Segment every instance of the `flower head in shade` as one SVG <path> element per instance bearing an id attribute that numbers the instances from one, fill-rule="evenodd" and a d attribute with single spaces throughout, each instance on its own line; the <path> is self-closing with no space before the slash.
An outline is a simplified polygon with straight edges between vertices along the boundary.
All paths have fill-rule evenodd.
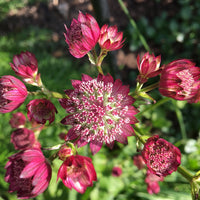
<path id="1" fill-rule="evenodd" d="M 34 55 L 34 54 L 31 53 L 27 51 L 26 52 L 22 52 L 18 55 L 15 55 L 13 58 L 13 63 L 15 64 L 10 64 L 12 69 L 15 71 L 16 75 L 20 76 L 25 82 L 30 84 L 37 85 L 38 85 L 38 81 L 40 81 L 40 76 L 38 73 L 38 64 L 36 59 Z"/>
<path id="2" fill-rule="evenodd" d="M 23 128 L 26 122 L 26 118 L 24 114 L 20 112 L 16 112 L 15 114 L 14 112 L 9 122 L 12 128 Z"/>
<path id="3" fill-rule="evenodd" d="M 134 132 L 131 124 L 135 124 L 137 120 L 134 115 L 138 112 L 131 104 L 135 101 L 132 97 L 128 95 L 129 91 L 129 86 L 123 86 L 121 81 L 119 79 L 115 81 L 113 79 L 109 74 L 105 76 L 101 75 L 94 79 L 87 75 L 82 75 L 82 81 L 77 80 L 73 80 L 72 83 L 74 90 L 66 90 L 66 93 L 69 97 L 69 99 L 60 99 L 61 106 L 71 115 L 66 116 L 61 122 L 66 125 L 73 125 L 66 136 L 66 140 L 70 140 L 77 139 L 78 147 L 85 145 L 90 142 L 90 147 L 93 154 L 97 153 L 101 148 L 104 141 L 108 147 L 112 148 L 115 140 L 121 143 L 127 144 L 127 136 L 132 136 Z"/>
<path id="4" fill-rule="evenodd" d="M 200 78 L 200 68 L 195 66 L 195 64 L 189 60 L 185 59 L 180 59 L 182 60 L 177 60 L 172 62 L 165 66 L 165 67 L 162 71 L 160 79 L 159 89 L 160 93 L 164 96 L 170 97 L 177 100 L 185 100 L 190 101 L 190 99 L 193 99 L 198 92 L 198 85 L 196 84 Z"/>
<path id="5" fill-rule="evenodd" d="M 121 176 L 122 172 L 122 171 L 121 167 L 115 166 L 114 168 L 113 166 L 112 172 L 112 176 L 118 177 Z"/>
<path id="6" fill-rule="evenodd" d="M 145 163 L 143 158 L 142 155 L 138 154 L 139 155 L 135 155 L 133 158 L 133 163 L 136 167 L 137 165 L 137 167 L 139 170 L 145 167 Z"/>
<path id="7" fill-rule="evenodd" d="M 148 78 L 151 78 L 156 76 L 160 74 L 162 70 L 162 68 L 160 68 L 161 56 L 159 56 L 155 57 L 154 54 L 150 55 L 148 51 L 147 53 L 145 53 L 140 62 L 140 58 L 139 54 L 137 58 L 137 62 L 139 73 L 139 74 L 137 78 L 137 81 L 142 84 L 146 82 L 147 82 Z"/>
<path id="8" fill-rule="evenodd" d="M 20 128 L 16 129 L 16 130 L 12 132 L 11 137 L 11 144 L 12 142 L 16 150 L 23 150 L 31 148 L 40 148 L 41 146 L 40 144 L 36 139 L 33 131 L 26 128 Z"/>
<path id="9" fill-rule="evenodd" d="M 123 39 L 123 34 L 122 32 L 118 32 L 118 30 L 117 26 L 112 26 L 108 27 L 108 25 L 103 25 L 100 31 L 99 44 L 101 48 L 101 49 L 109 51 L 113 51 L 121 48 L 123 45 L 124 40 Z"/>
<path id="10" fill-rule="evenodd" d="M 72 155 L 66 159 L 60 167 L 57 175 L 57 179 L 61 179 L 64 185 L 70 189 L 74 188 L 77 192 L 82 193 L 83 193 L 86 191 L 87 187 L 89 187 L 93 185 L 93 181 L 95 181 L 97 180 L 96 173 L 94 167 L 92 163 L 92 160 L 88 157 L 77 155 Z"/>
<path id="11" fill-rule="evenodd" d="M 81 58 L 94 48 L 98 41 L 100 33 L 100 29 L 98 24 L 96 20 L 89 14 L 85 14 L 85 15 L 80 12 L 79 11 L 78 20 L 74 19 L 73 19 L 69 29 L 65 25 L 66 30 L 65 37 L 67 45 L 68 43 L 70 53 L 75 57 L 77 58 Z"/>
<path id="12" fill-rule="evenodd" d="M 29 149 L 28 150 L 22 151 L 13 155 L 8 158 L 9 160 L 7 163 L 5 167 L 6 170 L 5 181 L 9 183 L 9 192 L 13 192 L 17 191 L 17 194 L 18 198 L 23 199 L 33 198 L 40 194 L 44 192 L 48 186 L 49 183 L 51 178 L 51 167 L 47 160 L 45 158 L 40 149 Z"/>
<path id="13" fill-rule="evenodd" d="M 177 170 L 178 167 L 181 163 L 181 153 L 179 149 L 169 142 L 161 138 L 157 135 L 150 137 L 144 145 L 142 152 L 143 157 L 146 164 L 150 172 L 159 176 L 166 176 Z"/>
<path id="14" fill-rule="evenodd" d="M 158 183 L 159 181 L 163 181 L 165 179 L 161 176 L 158 176 L 152 173 L 148 170 L 147 169 L 147 173 L 146 176 L 145 181 L 147 184 L 147 190 L 149 194 L 156 194 L 160 192 L 160 187 Z"/>
<path id="15" fill-rule="evenodd" d="M 5 75 L 0 78 L 0 113 L 5 113 L 10 112 L 18 108 L 25 100 L 27 96 L 27 90 L 24 84 L 18 79 L 10 75 Z"/>
<path id="16" fill-rule="evenodd" d="M 43 124 L 45 124 L 48 119 L 50 124 L 51 123 L 55 120 L 55 113 L 57 113 L 57 109 L 55 108 L 54 104 L 50 101 L 46 99 L 34 99 L 29 102 L 27 106 L 28 113 L 27 114 L 30 121 L 34 120 L 38 123 Z"/>

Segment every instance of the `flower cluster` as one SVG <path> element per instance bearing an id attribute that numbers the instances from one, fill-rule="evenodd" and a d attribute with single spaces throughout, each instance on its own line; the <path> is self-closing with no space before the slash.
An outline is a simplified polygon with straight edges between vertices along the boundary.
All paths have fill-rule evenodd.
<path id="1" fill-rule="evenodd" d="M 153 99 L 146 93 L 157 87 L 162 95 L 178 100 L 185 100 L 190 103 L 195 103 L 200 102 L 200 68 L 189 60 L 185 59 L 177 60 L 160 67 L 161 61 L 161 56 L 156 56 L 147 52 L 142 57 L 138 56 L 137 61 L 139 74 L 136 80 L 137 84 L 134 92 L 130 91 L 129 86 L 123 84 L 120 79 L 115 80 L 110 74 L 104 75 L 101 65 L 102 61 L 109 51 L 120 49 L 124 45 L 123 33 L 118 31 L 117 26 L 109 26 L 105 24 L 100 28 L 96 20 L 89 14 L 84 14 L 80 11 L 77 20 L 73 19 L 69 29 L 65 25 L 66 33 L 64 33 L 66 42 L 69 47 L 69 51 L 75 58 L 80 58 L 88 54 L 90 62 L 95 65 L 98 71 L 97 77 L 92 77 L 83 73 L 81 80 L 72 80 L 71 82 L 73 89 L 66 89 L 62 94 L 50 91 L 45 87 L 38 72 L 38 63 L 36 57 L 31 53 L 27 51 L 14 56 L 11 64 L 11 68 L 22 80 L 10 75 L 0 77 L 0 113 L 8 113 L 18 108 L 27 98 L 36 95 L 41 98 L 32 98 L 26 106 L 27 116 L 27 120 L 23 113 L 19 112 L 14 113 L 10 120 L 10 124 L 13 129 L 11 136 L 11 141 L 18 152 L 8 158 L 8 161 L 5 167 L 6 170 L 5 181 L 9 183 L 9 192 L 17 191 L 17 196 L 22 199 L 33 198 L 45 191 L 48 186 L 51 179 L 51 164 L 57 158 L 63 161 L 57 173 L 57 182 L 60 178 L 64 185 L 70 189 L 75 189 L 78 193 L 83 193 L 97 181 L 97 175 L 91 158 L 77 154 L 77 149 L 89 143 L 92 155 L 96 154 L 100 150 L 104 143 L 112 150 L 115 142 L 121 143 L 118 148 L 128 144 L 128 137 L 132 136 L 136 138 L 137 142 L 140 146 L 141 155 L 134 156 L 133 163 L 139 170 L 146 169 L 146 175 L 147 191 L 151 194 L 160 192 L 160 188 L 158 182 L 163 181 L 163 177 L 168 176 L 179 168 L 181 163 L 181 152 L 176 146 L 156 135 L 145 140 L 139 126 L 135 125 L 140 121 L 136 118 L 139 113 L 140 107 L 136 106 L 141 98 L 146 98 Z M 58 111 L 51 98 L 57 98 L 62 108 L 64 108 L 67 114 L 60 122 L 67 131 L 59 135 L 60 139 L 64 139 L 61 143 L 54 146 L 45 148 L 40 144 L 39 137 L 40 132 L 49 126 L 55 125 L 54 121 Z M 148 79 L 156 76 L 161 78 L 158 83 L 142 88 Z M 112 170 L 112 176 L 119 177 L 122 173 L 121 167 L 115 166 Z M 28 91 L 25 84 L 30 84 L 37 87 L 37 91 Z M 43 153 L 46 150 L 57 150 L 46 159 Z M 98 57 L 95 48 L 98 43 L 100 50 Z M 48 151 L 44 153 L 48 156 Z"/>

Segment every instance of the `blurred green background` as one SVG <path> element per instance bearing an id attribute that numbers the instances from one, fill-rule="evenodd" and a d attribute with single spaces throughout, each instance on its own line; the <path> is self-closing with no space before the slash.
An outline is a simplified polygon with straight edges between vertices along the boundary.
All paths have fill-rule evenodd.
<path id="1" fill-rule="evenodd" d="M 98 74 L 96 69 L 89 64 L 86 56 L 81 59 L 75 59 L 69 53 L 63 36 L 64 28 L 63 23 L 69 26 L 73 17 L 77 18 L 79 10 L 90 13 L 98 19 L 101 24 L 105 22 L 118 25 L 120 31 L 124 32 L 126 40 L 124 47 L 119 51 L 110 54 L 103 64 L 103 71 L 112 73 L 114 77 L 119 77 L 134 90 L 135 80 L 137 75 L 136 56 L 145 52 L 136 30 L 131 24 L 116 0 L 108 0 L 105 8 L 99 9 L 101 1 L 77 0 L 50 0 L 0 0 L 0 75 L 14 75 L 9 64 L 14 55 L 26 50 L 34 53 L 38 61 L 39 72 L 46 87 L 51 90 L 60 92 L 71 87 L 70 79 L 80 79 L 83 72 L 94 77 Z M 135 137 L 130 137 L 128 146 L 116 143 L 113 150 L 104 147 L 92 158 L 97 173 L 98 181 L 82 195 L 78 194 L 75 190 L 70 190 L 64 186 L 60 180 L 56 182 L 57 171 L 61 163 L 58 159 L 53 162 L 53 175 L 49 187 L 45 192 L 34 199 L 40 200 L 53 199 L 85 200 L 89 199 L 94 200 L 104 199 L 109 200 L 124 200 L 129 199 L 138 200 L 163 200 L 174 200 L 191 199 L 189 184 L 177 172 L 165 178 L 164 182 L 160 182 L 161 192 L 156 195 L 148 195 L 144 181 L 145 175 L 145 170 L 138 171 L 137 167 L 133 165 L 133 157 L 137 152 Z M 200 2 L 189 0 L 124 0 L 141 33 L 147 41 L 155 55 L 161 54 L 163 64 L 179 58 L 186 58 L 190 59 L 200 66 L 200 40 Z M 149 135 L 157 133 L 180 148 L 182 153 L 182 164 L 192 172 L 200 170 L 200 144 L 199 135 L 200 131 L 199 104 L 189 104 L 182 102 L 169 101 L 153 110 L 147 110 L 140 118 L 140 126 L 145 134 Z M 12 200 L 17 199 L 16 194 L 8 194 L 8 185 L 4 180 L 4 168 L 9 156 L 16 152 L 10 141 L 10 136 L 12 132 L 9 122 L 12 113 L 0 115 L 0 200 Z M 66 114 L 59 104 L 57 100 L 53 100 L 58 110 L 54 124 L 41 132 L 39 139 L 44 147 L 56 145 L 61 142 L 58 136 L 60 132 L 66 132 L 65 127 L 57 125 Z M 120 166 L 123 172 L 120 177 L 113 177 L 111 173 L 114 166 Z M 87 146 L 79 149 L 79 154 L 92 157 L 90 151 Z M 156 89 L 151 94 L 156 100 L 163 99 Z M 25 106 L 32 99 L 28 97 L 23 105 L 17 111 L 25 112 Z M 106 18 L 102 12 L 109 8 Z M 149 107 L 141 105 L 140 112 Z M 184 123 L 180 123 L 180 114 Z M 44 152 L 48 157 L 50 152 Z M 153 78 L 150 82 L 157 81 Z"/>

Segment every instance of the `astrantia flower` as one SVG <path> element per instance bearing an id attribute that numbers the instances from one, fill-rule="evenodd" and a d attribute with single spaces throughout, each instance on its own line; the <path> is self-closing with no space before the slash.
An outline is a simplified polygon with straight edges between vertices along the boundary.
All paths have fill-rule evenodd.
<path id="1" fill-rule="evenodd" d="M 79 11 L 78 20 L 74 19 L 73 19 L 69 29 L 65 25 L 66 30 L 66 34 L 63 35 L 65 35 L 66 43 L 68 44 L 70 53 L 75 57 L 78 58 L 80 58 L 87 54 L 88 52 L 94 48 L 98 41 L 100 33 L 100 29 L 98 24 L 96 20 L 89 14 L 87 14 L 85 15 L 80 12 Z"/>
<path id="2" fill-rule="evenodd" d="M 34 120 L 38 123 L 43 124 L 45 124 L 48 119 L 50 124 L 51 123 L 55 120 L 55 113 L 57 113 L 57 109 L 55 108 L 54 104 L 50 101 L 46 99 L 33 99 L 35 100 L 31 100 L 27 106 L 28 113 L 27 114 L 30 121 L 33 120 Z"/>
<path id="3" fill-rule="evenodd" d="M 39 85 L 37 84 L 40 79 L 40 75 L 36 73 L 38 73 L 38 64 L 36 59 L 34 55 L 34 54 L 31 53 L 27 51 L 28 52 L 22 52 L 18 55 L 15 55 L 13 58 L 13 63 L 15 64 L 10 64 L 12 68 L 18 76 L 22 77 L 23 80 L 27 83 L 35 85 Z"/>
<path id="4" fill-rule="evenodd" d="M 10 112 L 18 108 L 25 100 L 27 96 L 27 90 L 24 84 L 18 79 L 10 75 L 5 75 L 7 76 L 2 76 L 0 79 L 0 113 L 5 113 Z"/>
<path id="5" fill-rule="evenodd" d="M 155 57 L 154 54 L 150 55 L 148 51 L 147 53 L 145 53 L 140 62 L 140 58 L 139 54 L 137 58 L 137 62 L 139 73 L 139 74 L 137 78 L 137 81 L 142 84 L 146 82 L 148 79 L 156 76 L 160 74 L 162 70 L 162 68 L 160 68 L 161 56 L 159 56 Z"/>
<path id="6" fill-rule="evenodd" d="M 23 128 L 26 122 L 26 118 L 24 114 L 20 112 L 16 112 L 18 113 L 13 113 L 12 117 L 9 122 L 12 128 Z"/>
<path id="7" fill-rule="evenodd" d="M 66 93 L 69 97 L 69 99 L 60 99 L 61 106 L 71 115 L 66 116 L 61 122 L 66 125 L 72 125 L 72 127 L 69 131 L 66 137 L 66 140 L 70 140 L 77 139 L 78 145 L 79 147 L 84 145 L 90 142 L 90 147 L 93 154 L 97 153 L 100 149 L 104 141 L 108 147 L 112 148 L 115 140 L 121 143 L 127 144 L 127 136 L 132 136 L 134 132 L 131 124 L 135 124 L 137 120 L 134 116 L 138 111 L 132 105 L 134 101 L 132 97 L 128 95 L 129 91 L 129 86 L 123 86 L 121 81 L 119 79 L 114 81 L 111 75 L 105 75 L 107 76 L 99 75 L 96 79 L 92 79 L 89 75 L 82 75 L 82 81 L 77 80 L 73 80 L 72 83 L 74 90 L 66 90 Z"/>
<path id="8" fill-rule="evenodd" d="M 158 183 L 159 181 L 163 181 L 165 179 L 161 176 L 158 176 L 152 173 L 148 170 L 147 169 L 147 173 L 146 176 L 145 181 L 147 184 L 147 190 L 149 194 L 156 194 L 160 192 L 160 187 Z"/>
<path id="9" fill-rule="evenodd" d="M 108 25 L 103 25 L 100 31 L 100 34 L 99 41 L 98 41 L 101 48 L 101 49 L 105 50 L 110 51 L 116 50 L 121 48 L 123 45 L 124 40 L 122 40 L 123 38 L 123 34 L 122 32 L 118 32 L 118 30 L 117 26 L 112 26 L 108 27 Z"/>
<path id="10" fill-rule="evenodd" d="M 122 171 L 121 167 L 115 166 L 114 168 L 113 166 L 112 172 L 112 176 L 118 177 L 121 176 L 122 172 Z"/>
<path id="11" fill-rule="evenodd" d="M 41 146 L 39 142 L 35 139 L 35 136 L 33 131 L 26 128 L 20 128 L 16 129 L 16 130 L 12 132 L 11 137 L 11 144 L 12 142 L 16 150 L 23 150 L 31 148 L 40 148 Z"/>
<path id="12" fill-rule="evenodd" d="M 44 192 L 48 186 L 49 183 L 51 178 L 51 167 L 50 165 L 43 155 L 40 149 L 29 149 L 15 154 L 9 157 L 9 161 L 7 163 L 5 167 L 6 170 L 5 181 L 9 183 L 9 192 L 13 192 L 17 191 L 17 194 L 18 198 L 23 199 L 33 198 L 40 194 Z"/>
<path id="13" fill-rule="evenodd" d="M 155 174 L 159 176 L 166 176 L 177 170 L 177 167 L 180 165 L 181 161 L 181 153 L 179 149 L 169 142 L 161 138 L 157 135 L 154 136 L 149 138 L 145 144 L 143 149 L 142 152 L 143 157 L 146 164 L 151 173 Z"/>
<path id="14" fill-rule="evenodd" d="M 164 96 L 170 97 L 177 100 L 185 100 L 190 101 L 198 92 L 198 88 L 196 84 L 200 78 L 200 68 L 195 66 L 196 65 L 189 60 L 185 59 L 180 59 L 182 60 L 177 60 L 172 62 L 165 66 L 165 67 L 162 71 L 160 79 L 159 92 Z"/>
<path id="15" fill-rule="evenodd" d="M 94 167 L 92 163 L 92 160 L 88 157 L 77 155 L 72 155 L 66 159 L 60 167 L 58 172 L 57 179 L 61 178 L 62 181 L 64 185 L 70 189 L 74 188 L 77 192 L 82 193 L 83 193 L 86 191 L 87 187 L 89 187 L 93 185 L 93 181 L 95 181 L 97 180 L 96 173 Z"/>

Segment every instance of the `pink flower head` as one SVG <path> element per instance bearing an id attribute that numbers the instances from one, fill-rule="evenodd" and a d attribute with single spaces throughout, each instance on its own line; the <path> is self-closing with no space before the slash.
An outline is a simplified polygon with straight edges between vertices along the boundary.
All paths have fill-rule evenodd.
<path id="1" fill-rule="evenodd" d="M 112 26 L 108 27 L 108 25 L 103 25 L 103 26 L 100 31 L 99 44 L 102 50 L 103 49 L 104 49 L 108 51 L 113 51 L 121 48 L 123 45 L 124 40 L 122 40 L 123 38 L 123 34 L 122 32 L 118 32 L 118 30 L 117 26 Z"/>
<path id="2" fill-rule="evenodd" d="M 49 183 L 51 178 L 51 167 L 47 160 L 45 158 L 41 150 L 37 149 L 29 149 L 24 151 L 17 153 L 13 155 L 8 158 L 9 160 L 6 165 L 5 168 L 6 170 L 5 181 L 9 183 L 10 184 L 9 188 L 9 192 L 12 192 L 17 191 L 17 194 L 18 198 L 23 199 L 33 198 L 40 194 L 44 192 L 48 186 Z"/>
<path id="3" fill-rule="evenodd" d="M 77 192 L 82 193 L 84 193 L 88 187 L 93 185 L 93 181 L 95 181 L 97 180 L 96 173 L 94 167 L 92 163 L 92 160 L 88 157 L 77 155 L 72 155 L 66 159 L 60 167 L 57 176 L 57 181 L 60 177 L 64 185 L 70 189 L 74 188 Z"/>
<path id="4" fill-rule="evenodd" d="M 90 147 L 93 154 L 97 153 L 101 148 L 104 141 L 108 147 L 112 148 L 115 140 L 121 143 L 127 144 L 127 136 L 132 136 L 134 132 L 131 124 L 135 124 L 137 120 L 134 115 L 138 112 L 131 104 L 135 101 L 132 97 L 128 95 L 129 91 L 129 86 L 123 86 L 121 81 L 119 79 L 115 81 L 113 79 L 109 74 L 105 76 L 101 75 L 94 79 L 87 75 L 82 75 L 82 81 L 77 80 L 73 80 L 72 83 L 74 90 L 66 90 L 66 93 L 69 97 L 69 99 L 60 99 L 61 106 L 67 110 L 65 111 L 71 114 L 67 116 L 60 122 L 66 125 L 73 125 L 66 136 L 66 140 L 70 140 L 77 139 L 78 148 L 90 142 Z"/>
<path id="5" fill-rule="evenodd" d="M 24 84 L 18 79 L 10 75 L 5 75 L 0 78 L 0 113 L 5 113 L 10 112 L 18 108 L 25 100 L 27 96 L 27 90 Z"/>
<path id="6" fill-rule="evenodd" d="M 33 131 L 26 128 L 20 128 L 16 129 L 16 130 L 12 132 L 11 137 L 11 144 L 12 142 L 16 150 L 23 150 L 31 148 L 40 148 L 41 146 L 39 142 L 35 139 L 35 136 Z"/>
<path id="7" fill-rule="evenodd" d="M 46 99 L 33 99 L 35 100 L 31 100 L 27 106 L 28 113 L 27 114 L 30 121 L 33 120 L 34 120 L 38 123 L 43 124 L 45 124 L 48 119 L 50 124 L 55 120 L 55 113 L 57 113 L 57 109 L 55 108 L 54 104 L 50 101 Z"/>
<path id="8" fill-rule="evenodd" d="M 36 74 L 38 73 L 38 64 L 36 59 L 34 55 L 34 54 L 31 53 L 27 51 L 26 52 L 22 52 L 18 55 L 15 55 L 13 58 L 13 63 L 15 64 L 10 64 L 12 69 L 13 69 L 18 76 L 22 77 L 25 82 L 30 84 L 37 85 L 36 83 L 37 83 L 40 78 L 40 75 Z"/>
<path id="9" fill-rule="evenodd" d="M 17 113 L 13 113 L 12 117 L 9 122 L 12 128 L 23 128 L 26 122 L 26 118 L 24 114 L 20 112 L 15 112 Z"/>
<path id="10" fill-rule="evenodd" d="M 172 62 L 165 66 L 165 67 L 162 71 L 161 75 L 160 80 L 159 90 L 162 95 L 178 100 L 185 100 L 190 101 L 198 92 L 198 88 L 196 84 L 200 78 L 200 68 L 195 66 L 195 63 L 193 63 L 189 60 L 185 59 L 180 59 L 182 60 L 177 60 Z"/>
<path id="11" fill-rule="evenodd" d="M 158 67 L 160 67 L 161 57 L 162 56 L 159 56 L 155 57 L 154 54 L 150 55 L 149 52 L 145 53 L 140 62 L 140 58 L 139 54 L 137 58 L 137 62 L 139 73 L 139 74 L 137 78 L 137 81 L 142 84 L 146 82 L 147 82 L 148 78 L 151 78 L 156 76 L 160 74 L 162 70 L 162 69 Z"/>
<path id="12" fill-rule="evenodd" d="M 113 166 L 112 172 L 112 176 L 118 177 L 121 176 L 122 172 L 122 171 L 121 167 L 115 166 L 114 168 Z"/>
<path id="13" fill-rule="evenodd" d="M 145 165 L 146 165 L 142 156 L 143 155 L 137 154 L 139 155 L 135 155 L 133 158 L 133 163 L 136 167 L 137 165 L 137 167 L 139 170 L 145 167 Z"/>
<path id="14" fill-rule="evenodd" d="M 78 20 L 74 19 L 72 21 L 70 28 L 67 28 L 65 25 L 66 31 L 64 34 L 66 41 L 67 45 L 68 43 L 70 53 L 75 57 L 78 58 L 80 58 L 87 54 L 88 52 L 94 48 L 98 41 L 100 33 L 100 29 L 98 24 L 96 20 L 89 14 L 87 14 L 85 15 L 80 12 L 79 11 Z"/>
<path id="15" fill-rule="evenodd" d="M 150 172 L 159 176 L 166 176 L 177 170 L 177 167 L 180 165 L 181 161 L 181 153 L 179 149 L 169 142 L 161 138 L 157 135 L 150 137 L 144 145 L 142 152 L 143 157 L 146 164 Z"/>
<path id="16" fill-rule="evenodd" d="M 145 181 L 147 184 L 147 190 L 149 194 L 156 194 L 160 192 L 160 187 L 158 183 L 159 181 L 163 181 L 165 179 L 161 176 L 158 176 L 152 173 L 148 170 L 146 176 Z"/>

